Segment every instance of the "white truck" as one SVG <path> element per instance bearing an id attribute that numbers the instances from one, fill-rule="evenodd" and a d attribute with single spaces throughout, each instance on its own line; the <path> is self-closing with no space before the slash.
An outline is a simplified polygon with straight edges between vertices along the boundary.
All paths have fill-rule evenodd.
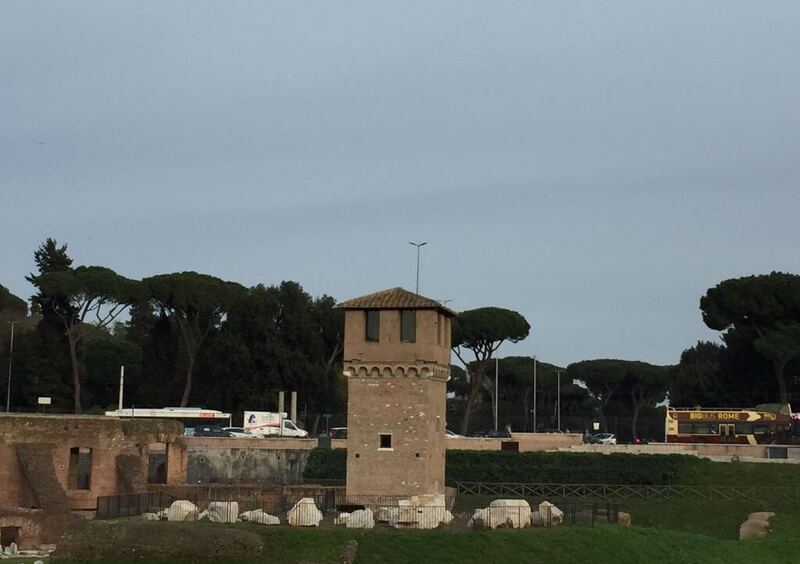
<path id="1" fill-rule="evenodd" d="M 245 411 L 243 429 L 255 436 L 263 437 L 272 436 L 295 437 L 308 437 L 308 432 L 297 427 L 294 422 L 287 418 L 285 413 L 254 411 Z"/>

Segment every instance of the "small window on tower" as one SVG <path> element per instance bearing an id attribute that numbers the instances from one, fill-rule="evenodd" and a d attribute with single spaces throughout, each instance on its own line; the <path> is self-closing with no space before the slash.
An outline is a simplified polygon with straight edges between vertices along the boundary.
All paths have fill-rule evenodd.
<path id="1" fill-rule="evenodd" d="M 414 343 L 416 339 L 416 310 L 401 310 L 401 341 L 403 342 Z"/>
<path id="2" fill-rule="evenodd" d="M 379 342 L 379 323 L 380 321 L 379 310 L 367 310 L 365 313 L 365 340 L 369 342 Z"/>
<path id="3" fill-rule="evenodd" d="M 392 434 L 379 434 L 379 449 L 392 449 Z"/>

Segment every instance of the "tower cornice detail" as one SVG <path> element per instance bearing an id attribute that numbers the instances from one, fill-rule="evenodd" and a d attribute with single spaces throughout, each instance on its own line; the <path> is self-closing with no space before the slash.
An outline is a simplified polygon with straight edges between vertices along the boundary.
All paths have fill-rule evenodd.
<path id="1" fill-rule="evenodd" d="M 428 379 L 446 382 L 450 379 L 450 368 L 432 363 L 391 363 L 369 362 L 344 362 L 343 375 L 348 378 L 395 379 Z"/>

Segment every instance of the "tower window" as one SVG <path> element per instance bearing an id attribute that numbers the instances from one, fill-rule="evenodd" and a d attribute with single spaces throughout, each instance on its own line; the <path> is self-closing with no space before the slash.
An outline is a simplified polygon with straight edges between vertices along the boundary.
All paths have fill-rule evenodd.
<path id="1" fill-rule="evenodd" d="M 415 343 L 416 338 L 416 310 L 401 310 L 401 342 Z"/>
<path id="2" fill-rule="evenodd" d="M 379 449 L 392 449 L 392 434 L 379 434 Z"/>
<path id="3" fill-rule="evenodd" d="M 379 332 L 380 314 L 379 310 L 367 310 L 365 313 L 365 340 L 369 342 L 379 342 Z"/>

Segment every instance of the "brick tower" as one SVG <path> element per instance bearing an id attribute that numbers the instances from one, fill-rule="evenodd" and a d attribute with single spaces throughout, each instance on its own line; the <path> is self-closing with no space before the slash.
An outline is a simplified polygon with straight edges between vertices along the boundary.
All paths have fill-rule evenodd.
<path id="1" fill-rule="evenodd" d="M 446 384 L 450 374 L 451 318 L 456 314 L 438 302 L 399 288 L 394 288 L 342 302 L 339 307 L 345 310 L 344 371 L 348 384 L 347 495 L 393 495 L 444 494 Z"/>

